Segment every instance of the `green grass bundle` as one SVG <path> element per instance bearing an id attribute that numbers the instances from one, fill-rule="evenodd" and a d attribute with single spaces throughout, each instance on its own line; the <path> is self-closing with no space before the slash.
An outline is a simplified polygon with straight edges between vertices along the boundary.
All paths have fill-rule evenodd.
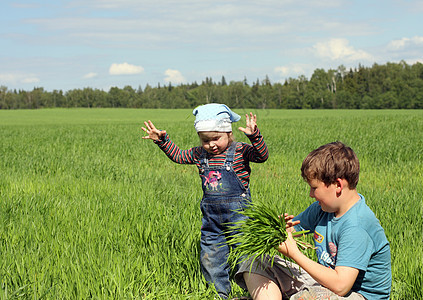
<path id="1" fill-rule="evenodd" d="M 283 216 L 279 217 L 281 211 L 278 211 L 274 208 L 260 204 L 251 204 L 243 211 L 238 212 L 248 218 L 229 224 L 230 229 L 226 233 L 234 235 L 226 241 L 233 247 L 228 259 L 229 264 L 234 267 L 239 263 L 250 259 L 254 260 L 258 258 L 263 258 L 266 253 L 272 257 L 272 262 L 275 255 L 278 254 L 277 247 L 287 239 L 286 223 Z M 309 231 L 302 231 L 296 232 L 294 238 L 299 246 L 304 249 L 313 248 L 310 244 L 300 239 L 305 234 Z"/>

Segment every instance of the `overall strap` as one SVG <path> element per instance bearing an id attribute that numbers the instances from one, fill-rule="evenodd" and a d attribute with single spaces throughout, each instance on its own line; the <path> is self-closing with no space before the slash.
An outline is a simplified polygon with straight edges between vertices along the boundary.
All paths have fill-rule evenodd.
<path id="1" fill-rule="evenodd" d="M 201 149 L 201 154 L 200 152 L 199 162 L 202 168 L 208 167 L 208 163 L 207 152 L 202 146 Z"/>
<path id="2" fill-rule="evenodd" d="M 228 149 L 226 156 L 225 164 L 227 168 L 232 164 L 234 160 L 235 152 L 237 144 L 237 142 L 232 142 Z"/>

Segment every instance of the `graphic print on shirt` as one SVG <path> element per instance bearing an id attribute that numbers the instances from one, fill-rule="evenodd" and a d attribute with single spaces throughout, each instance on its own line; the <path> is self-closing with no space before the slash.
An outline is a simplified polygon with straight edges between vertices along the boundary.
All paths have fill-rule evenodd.
<path id="1" fill-rule="evenodd" d="M 322 235 L 315 231 L 314 234 L 314 240 L 318 243 L 322 243 L 324 239 L 323 235 Z"/>
<path id="2" fill-rule="evenodd" d="M 327 265 L 333 268 L 335 267 L 336 257 L 336 253 L 337 251 L 336 246 L 334 243 L 330 242 L 328 246 L 331 253 L 328 253 L 324 243 L 323 244 L 324 239 L 325 239 L 323 235 L 315 231 L 314 233 L 314 237 L 316 249 L 316 253 L 318 258 L 321 262 L 324 262 L 324 265 Z"/>
<path id="3" fill-rule="evenodd" d="M 337 247 L 333 242 L 329 242 L 329 250 L 332 257 L 336 260 L 337 251 Z"/>
<path id="4" fill-rule="evenodd" d="M 219 180 L 222 178 L 222 174 L 218 171 L 210 171 L 208 174 L 208 176 L 200 175 L 204 177 L 205 177 L 204 186 L 208 189 L 212 191 L 216 191 L 218 190 L 218 186 L 222 184 L 219 184 Z"/>
<path id="5" fill-rule="evenodd" d="M 316 253 L 319 261 L 323 262 L 325 262 L 321 264 L 326 265 L 332 268 L 336 267 L 335 266 L 335 257 L 332 257 L 323 247 L 319 245 L 316 250 Z"/>

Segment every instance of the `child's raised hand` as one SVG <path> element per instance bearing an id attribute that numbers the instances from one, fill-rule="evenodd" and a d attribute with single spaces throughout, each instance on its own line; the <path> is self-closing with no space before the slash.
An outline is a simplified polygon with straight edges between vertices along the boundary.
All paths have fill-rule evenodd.
<path id="1" fill-rule="evenodd" d="M 250 135 L 254 133 L 256 131 L 257 127 L 257 116 L 250 112 L 250 117 L 247 113 L 246 116 L 246 128 L 240 127 L 238 129 L 248 135 Z"/>
<path id="2" fill-rule="evenodd" d="M 154 141 L 161 139 L 166 133 L 166 131 L 156 129 L 156 128 L 152 122 L 153 121 L 148 120 L 148 122 L 144 122 L 144 123 L 146 127 L 142 127 L 142 130 L 148 134 L 147 136 L 143 136 L 142 139 L 150 139 Z"/>

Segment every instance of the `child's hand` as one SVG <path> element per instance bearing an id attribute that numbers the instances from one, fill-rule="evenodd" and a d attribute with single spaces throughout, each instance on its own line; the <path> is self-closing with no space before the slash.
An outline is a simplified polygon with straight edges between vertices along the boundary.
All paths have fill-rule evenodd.
<path id="1" fill-rule="evenodd" d="M 288 235 L 286 240 L 278 246 L 277 250 L 285 256 L 289 258 L 295 259 L 296 254 L 301 253 L 293 236 L 291 231 L 287 230 L 287 235 Z"/>
<path id="2" fill-rule="evenodd" d="M 296 231 L 294 229 L 294 228 L 295 225 L 300 224 L 300 220 L 294 221 L 291 220 L 295 217 L 293 215 L 289 215 L 286 213 L 285 212 L 284 217 L 287 231 L 292 232 Z"/>
<path id="3" fill-rule="evenodd" d="M 250 118 L 247 113 L 246 116 L 246 128 L 239 127 L 238 129 L 248 135 L 250 135 L 254 133 L 257 129 L 257 125 L 256 120 L 257 122 L 257 116 L 250 112 Z"/>
<path id="4" fill-rule="evenodd" d="M 149 122 L 144 122 L 144 123 L 146 127 L 142 127 L 142 130 L 146 132 L 148 134 L 147 136 L 143 136 L 142 139 L 150 139 L 154 141 L 156 141 L 162 138 L 166 133 L 166 131 L 162 130 L 158 130 L 150 120 L 147 121 Z"/>

